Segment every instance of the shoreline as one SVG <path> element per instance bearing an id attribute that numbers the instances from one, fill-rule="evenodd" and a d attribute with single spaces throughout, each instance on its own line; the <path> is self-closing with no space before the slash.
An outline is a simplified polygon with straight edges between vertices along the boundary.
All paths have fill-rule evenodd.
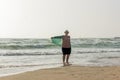
<path id="1" fill-rule="evenodd" d="M 73 66 L 60 67 L 54 68 L 42 69 L 31 71 L 26 72 L 18 74 L 7 76 L 0 77 L 0 80 L 68 80 L 66 79 L 71 80 L 120 80 L 120 66 L 105 66 L 101 67 L 95 66 L 83 66 L 71 65 Z"/>
<path id="2" fill-rule="evenodd" d="M 46 69 L 57 68 L 62 66 L 41 66 L 39 67 L 32 67 L 28 69 L 23 70 L 23 69 L 20 70 L 19 68 L 16 73 L 15 71 L 14 71 L 10 73 L 6 74 L 4 74 L 0 75 L 0 79 L 2 77 L 12 76 L 17 75 L 24 73 L 38 70 Z"/>

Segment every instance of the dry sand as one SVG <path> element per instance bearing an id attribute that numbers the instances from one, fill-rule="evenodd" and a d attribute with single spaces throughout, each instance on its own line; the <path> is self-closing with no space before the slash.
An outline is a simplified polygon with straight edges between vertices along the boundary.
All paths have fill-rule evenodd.
<path id="1" fill-rule="evenodd" d="M 33 71 L 23 73 L 10 76 L 2 77 L 1 76 L 0 80 L 120 80 L 120 66 L 116 67 L 118 66 L 114 67 L 116 66 L 112 67 L 92 67 L 76 66 L 66 66 L 68 67 L 53 68 L 49 69 L 45 69 Z"/>

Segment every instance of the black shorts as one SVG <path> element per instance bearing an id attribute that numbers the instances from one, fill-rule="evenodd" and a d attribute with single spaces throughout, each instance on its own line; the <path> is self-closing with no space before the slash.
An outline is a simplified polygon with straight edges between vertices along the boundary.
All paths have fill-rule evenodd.
<path id="1" fill-rule="evenodd" d="M 71 54 L 71 48 L 62 48 L 63 55 L 67 54 Z"/>

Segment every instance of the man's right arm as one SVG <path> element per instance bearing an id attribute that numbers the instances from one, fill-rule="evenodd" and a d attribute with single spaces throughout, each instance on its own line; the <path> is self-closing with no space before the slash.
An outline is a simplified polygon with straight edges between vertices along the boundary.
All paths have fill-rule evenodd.
<path id="1" fill-rule="evenodd" d="M 63 38 L 63 35 L 59 36 L 51 37 L 52 38 Z"/>

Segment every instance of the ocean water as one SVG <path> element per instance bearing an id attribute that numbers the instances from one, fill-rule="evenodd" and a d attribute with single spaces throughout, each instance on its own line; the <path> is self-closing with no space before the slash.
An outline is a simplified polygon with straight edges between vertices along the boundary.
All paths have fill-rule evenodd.
<path id="1" fill-rule="evenodd" d="M 0 76 L 5 76 L 19 73 L 34 70 L 47 68 L 58 67 L 62 66 L 62 57 L 61 46 L 58 46 L 52 43 L 50 39 L 0 39 Z M 75 39 L 72 39 L 71 42 L 72 48 L 72 52 L 70 58 L 70 63 L 74 64 L 72 65 L 89 66 L 120 66 L 120 38 L 79 38 Z"/>

